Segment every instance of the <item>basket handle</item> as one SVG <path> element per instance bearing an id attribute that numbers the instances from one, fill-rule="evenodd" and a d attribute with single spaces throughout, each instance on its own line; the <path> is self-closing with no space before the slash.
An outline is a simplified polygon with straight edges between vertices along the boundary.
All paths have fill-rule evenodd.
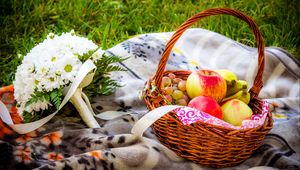
<path id="1" fill-rule="evenodd" d="M 260 91 L 263 86 L 262 77 L 264 69 L 264 42 L 261 34 L 255 22 L 248 16 L 239 11 L 227 8 L 212 8 L 203 11 L 193 16 L 186 21 L 178 28 L 169 41 L 166 46 L 161 59 L 159 63 L 158 68 L 154 77 L 154 82 L 158 89 L 160 90 L 161 88 L 161 84 L 164 70 L 172 49 L 175 44 L 182 34 L 193 24 L 199 20 L 206 17 L 221 14 L 225 14 L 234 16 L 244 21 L 249 25 L 255 36 L 258 48 L 258 69 L 253 85 L 250 90 L 251 98 L 257 97 Z"/>

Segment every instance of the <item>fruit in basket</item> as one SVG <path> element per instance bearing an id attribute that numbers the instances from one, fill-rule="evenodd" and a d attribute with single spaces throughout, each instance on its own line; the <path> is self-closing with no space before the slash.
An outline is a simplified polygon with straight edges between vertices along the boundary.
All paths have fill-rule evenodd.
<path id="1" fill-rule="evenodd" d="M 165 95 L 166 100 L 170 103 L 172 103 L 173 99 L 171 96 L 172 95 Z"/>
<path id="2" fill-rule="evenodd" d="M 173 83 L 178 85 L 180 83 L 178 82 L 184 81 L 180 78 L 174 78 L 173 81 Z"/>
<path id="3" fill-rule="evenodd" d="M 177 78 L 175 74 L 171 73 L 167 74 L 169 75 L 163 77 L 162 80 L 162 93 L 166 102 L 169 104 L 174 104 L 179 105 L 186 106 L 189 101 L 189 98 L 187 97 L 186 90 L 186 81 L 181 79 L 182 78 Z"/>
<path id="4" fill-rule="evenodd" d="M 194 98 L 188 103 L 188 106 L 196 109 L 207 113 L 211 115 L 220 119 L 222 119 L 222 115 L 223 115 L 220 105 L 218 104 L 216 100 L 211 97 L 205 96 L 198 96 Z"/>
<path id="5" fill-rule="evenodd" d="M 165 77 L 165 75 L 162 79 L 162 87 L 166 87 L 172 84 L 172 79 L 169 77 Z"/>
<path id="6" fill-rule="evenodd" d="M 227 86 L 233 86 L 238 80 L 237 76 L 231 71 L 226 69 L 221 69 L 217 70 L 213 70 L 219 74 L 225 79 Z"/>
<path id="7" fill-rule="evenodd" d="M 165 93 L 171 95 L 173 92 L 173 88 L 169 86 L 167 87 L 165 87 L 164 90 Z"/>
<path id="8" fill-rule="evenodd" d="M 223 120 L 233 125 L 237 126 L 241 126 L 243 120 L 247 120 L 250 119 L 253 113 L 250 107 L 242 101 L 237 99 L 230 99 L 221 105 L 221 107 L 223 114 Z"/>
<path id="9" fill-rule="evenodd" d="M 170 73 L 169 72 L 168 77 L 172 79 L 176 78 L 176 75 L 172 73 Z"/>
<path id="10" fill-rule="evenodd" d="M 238 80 L 237 76 L 231 71 L 226 69 L 221 69 L 217 70 L 213 70 L 222 76 L 225 80 L 227 85 L 227 89 L 226 98 L 230 96 L 234 95 L 240 91 L 243 90 L 248 90 L 248 83 L 246 81 L 242 80 Z"/>
<path id="11" fill-rule="evenodd" d="M 234 94 L 230 96 L 223 99 L 222 102 L 229 101 L 227 100 L 234 99 L 238 99 L 242 101 L 246 104 L 248 104 L 250 101 L 250 94 L 246 89 L 242 89 L 244 90 L 241 90 Z"/>
<path id="12" fill-rule="evenodd" d="M 248 90 L 248 83 L 244 80 L 237 80 L 235 84 L 232 86 L 228 86 L 227 89 L 226 97 L 230 96 L 236 93 L 241 90 Z"/>
<path id="13" fill-rule="evenodd" d="M 183 97 L 183 95 L 184 95 L 182 91 L 178 90 L 174 90 L 174 91 L 171 95 L 173 99 L 177 100 Z"/>
<path id="14" fill-rule="evenodd" d="M 178 85 L 178 89 L 182 91 L 186 91 L 186 81 L 183 81 L 183 80 L 179 82 Z"/>
<path id="15" fill-rule="evenodd" d="M 177 106 L 178 105 L 185 106 L 187 106 L 188 103 L 187 102 L 185 99 L 182 98 L 176 101 Z"/>
<path id="16" fill-rule="evenodd" d="M 222 76 L 215 72 L 211 70 L 199 70 L 190 74 L 187 79 L 186 84 L 186 90 L 188 95 L 191 99 L 198 96 L 208 96 L 214 98 L 217 102 L 221 102 L 222 100 L 225 96 L 227 87 L 226 82 L 222 77 Z"/>

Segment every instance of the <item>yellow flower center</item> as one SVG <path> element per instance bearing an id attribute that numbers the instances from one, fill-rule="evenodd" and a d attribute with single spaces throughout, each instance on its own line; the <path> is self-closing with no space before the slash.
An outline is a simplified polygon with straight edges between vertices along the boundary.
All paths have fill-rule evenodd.
<path id="1" fill-rule="evenodd" d="M 65 71 L 67 72 L 71 72 L 72 70 L 72 66 L 69 64 L 67 64 L 64 68 Z"/>
<path id="2" fill-rule="evenodd" d="M 56 61 L 57 59 L 54 55 L 51 59 L 52 62 Z"/>

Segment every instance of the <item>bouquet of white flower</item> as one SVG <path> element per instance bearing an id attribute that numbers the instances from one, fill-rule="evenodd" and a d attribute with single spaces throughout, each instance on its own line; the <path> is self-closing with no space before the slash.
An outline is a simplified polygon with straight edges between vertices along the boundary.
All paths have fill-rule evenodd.
<path id="1" fill-rule="evenodd" d="M 49 34 L 43 42 L 35 46 L 23 59 L 22 64 L 18 66 L 14 83 L 14 96 L 17 102 L 18 113 L 22 116 L 26 123 L 46 116 L 59 109 L 63 99 L 73 82 L 74 82 L 79 70 L 85 61 L 90 60 L 100 69 L 95 72 L 91 72 L 87 75 L 73 94 L 70 101 L 75 107 L 85 122 L 88 126 L 94 128 L 99 126 L 93 116 L 91 108 L 86 103 L 86 96 L 82 92 L 82 88 L 90 84 L 90 88 L 94 93 L 107 94 L 115 90 L 119 85 L 116 81 L 110 79 L 108 73 L 112 71 L 122 71 L 123 69 L 115 65 L 110 65 L 117 62 L 123 61 L 125 59 L 112 56 L 108 56 L 104 54 L 105 51 L 101 50 L 96 44 L 86 38 L 82 37 L 76 36 L 73 30 L 71 32 L 60 35 Z M 94 81 L 93 83 L 92 80 L 95 74 Z M 83 96 L 85 100 L 82 99 Z"/>

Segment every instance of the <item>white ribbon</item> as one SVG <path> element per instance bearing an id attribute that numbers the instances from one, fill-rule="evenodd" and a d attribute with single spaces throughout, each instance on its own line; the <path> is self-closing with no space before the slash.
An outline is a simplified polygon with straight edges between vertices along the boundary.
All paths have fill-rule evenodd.
<path id="1" fill-rule="evenodd" d="M 6 107 L 4 103 L 0 100 L 0 117 L 5 123 L 9 125 L 13 124 L 13 122 L 9 112 Z"/>
<path id="2" fill-rule="evenodd" d="M 167 113 L 175 109 L 182 107 L 183 106 L 173 105 L 167 105 L 165 106 L 164 106 L 154 109 L 146 114 L 141 119 L 136 122 L 131 131 L 132 134 L 139 138 L 141 138 L 143 134 L 146 130 L 148 128 L 156 121 Z"/>
<path id="3" fill-rule="evenodd" d="M 83 91 L 81 94 L 81 95 L 88 108 L 93 115 L 94 116 L 96 116 L 93 110 L 91 105 L 87 96 Z"/>
<path id="4" fill-rule="evenodd" d="M 3 103 L 0 100 L 0 115 L 1 119 L 15 131 L 20 134 L 24 134 L 32 131 L 37 129 L 46 123 L 53 117 L 57 114 L 60 109 L 68 102 L 73 95 L 77 88 L 83 83 L 82 87 L 83 86 L 87 83 L 83 81 L 90 71 L 96 68 L 95 64 L 90 60 L 86 60 L 83 64 L 78 72 L 76 77 L 74 81 L 69 88 L 61 104 L 58 109 L 58 110 L 44 118 L 37 121 L 23 124 L 13 124 L 13 122 L 10 116 L 9 112 Z"/>

